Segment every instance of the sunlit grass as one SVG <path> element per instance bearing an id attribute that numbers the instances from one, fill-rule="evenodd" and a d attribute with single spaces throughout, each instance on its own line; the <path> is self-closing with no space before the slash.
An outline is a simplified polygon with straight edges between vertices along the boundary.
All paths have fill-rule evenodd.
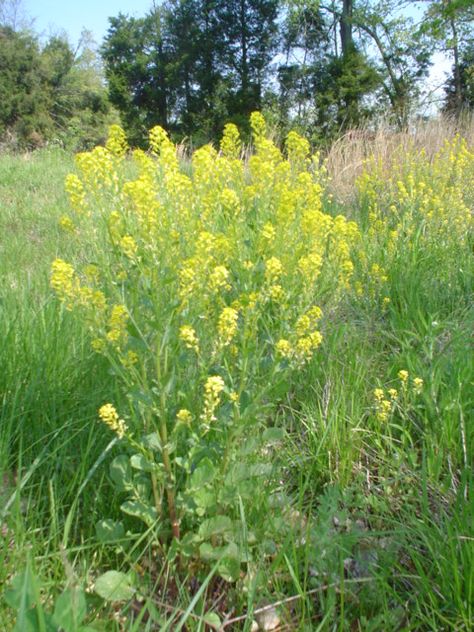
<path id="1" fill-rule="evenodd" d="M 474 383 L 471 338 L 474 325 L 472 236 L 459 223 L 462 212 L 457 192 L 446 188 L 441 165 L 438 172 L 423 167 L 427 185 L 446 199 L 440 224 L 432 224 L 418 212 L 421 197 L 397 198 L 396 185 L 372 218 L 374 199 L 364 189 L 348 215 L 361 225 L 359 252 L 350 289 L 331 308 L 322 324 L 322 345 L 305 369 L 294 373 L 271 413 L 271 425 L 286 427 L 286 439 L 273 455 L 281 490 L 290 506 L 286 518 L 293 526 L 269 555 L 264 542 L 256 551 L 251 569 L 243 565 L 239 582 L 222 585 L 212 564 L 194 580 L 192 569 L 178 571 L 157 553 L 159 542 L 153 531 L 129 520 L 126 546 L 104 546 L 96 539 L 95 524 L 103 518 L 121 519 L 123 496 L 116 494 L 107 467 L 118 452 L 112 433 L 97 421 L 97 409 L 108 400 L 126 408 L 126 393 L 105 358 L 93 352 L 87 325 L 57 303 L 49 286 L 50 262 L 57 256 L 87 264 L 95 244 L 72 238 L 58 226 L 60 217 L 71 212 L 63 184 L 65 175 L 74 169 L 72 157 L 61 151 L 0 157 L 1 288 L 0 417 L 1 524 L 0 585 L 7 586 L 15 574 L 30 564 L 46 602 L 72 583 L 91 588 L 94 578 L 110 568 L 132 573 L 145 601 L 123 603 L 121 625 L 97 595 L 88 595 L 88 620 L 100 629 L 147 630 L 153 620 L 159 629 L 204 630 L 203 618 L 211 609 L 240 618 L 233 629 L 250 629 L 254 609 L 279 601 L 278 618 L 300 630 L 471 630 L 474 623 L 473 504 L 472 494 Z M 378 387 L 400 389 L 399 370 L 424 379 L 423 393 L 384 421 L 376 419 L 373 391 Z M 241 525 L 259 530 L 269 518 L 264 508 L 242 506 L 237 509 Z M 468 213 L 474 163 L 463 166 Z M 6 630 L 13 629 L 15 612 L 2 603 L 0 614 Z M 400 229 L 397 244 L 390 234 L 400 222 L 401 208 L 412 223 Z M 383 180 L 378 183 L 383 198 L 391 188 Z M 407 173 L 416 168 L 407 158 Z"/>

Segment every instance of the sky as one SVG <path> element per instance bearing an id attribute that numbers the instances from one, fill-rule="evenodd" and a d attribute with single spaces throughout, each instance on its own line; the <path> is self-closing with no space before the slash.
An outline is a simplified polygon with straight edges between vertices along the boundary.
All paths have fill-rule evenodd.
<path id="1" fill-rule="evenodd" d="M 116 16 L 121 12 L 136 17 L 143 16 L 152 5 L 152 0 L 22 0 L 23 8 L 28 17 L 34 20 L 33 29 L 44 37 L 66 31 L 72 45 L 77 44 L 82 30 L 85 28 L 91 31 L 97 43 L 100 44 L 108 28 L 108 17 Z"/>

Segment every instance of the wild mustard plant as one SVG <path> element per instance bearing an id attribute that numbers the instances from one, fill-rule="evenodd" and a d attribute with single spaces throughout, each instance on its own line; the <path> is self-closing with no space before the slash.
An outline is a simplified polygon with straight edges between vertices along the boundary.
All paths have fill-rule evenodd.
<path id="1" fill-rule="evenodd" d="M 325 213 L 322 200 L 327 178 L 318 156 L 310 156 L 308 142 L 292 132 L 288 137 L 285 156 L 266 136 L 265 121 L 258 112 L 251 116 L 254 150 L 247 163 L 240 159 L 241 145 L 237 127 L 226 125 L 220 152 L 207 145 L 192 155 L 190 172 L 181 169 L 176 150 L 163 129 L 156 127 L 150 131 L 150 152 L 128 151 L 123 131 L 114 126 L 106 146 L 77 156 L 78 175 L 68 176 L 67 186 L 80 238 L 87 242 L 91 258 L 75 266 L 58 258 L 52 265 L 51 284 L 61 302 L 89 325 L 93 349 L 107 357 L 128 400 L 128 413 L 121 418 L 110 403 L 99 409 L 100 418 L 122 440 L 125 452 L 112 463 L 113 479 L 128 499 L 121 506 L 125 513 L 143 520 L 164 544 L 181 554 L 205 561 L 221 558 L 220 573 L 228 579 L 237 577 L 242 559 L 249 555 L 239 519 L 242 502 L 250 531 L 254 515 L 268 505 L 267 533 L 252 534 L 253 542 L 281 529 L 272 491 L 274 483 L 273 446 L 283 431 L 274 427 L 273 414 L 282 394 L 289 388 L 292 371 L 301 372 L 318 353 L 324 338 L 324 312 L 339 301 L 349 289 L 354 269 L 352 259 L 359 232 L 356 223 Z"/>
<path id="2" fill-rule="evenodd" d="M 357 250 L 354 286 L 355 293 L 371 305 L 378 304 L 384 309 L 389 307 L 391 300 L 389 292 L 393 269 L 399 267 L 402 273 L 407 274 L 407 264 L 412 266 L 415 271 L 428 262 L 436 263 L 438 281 L 449 283 L 449 276 L 457 268 L 461 253 L 468 244 L 474 221 L 473 211 L 474 153 L 460 136 L 446 141 L 444 147 L 430 160 L 424 151 L 400 149 L 390 166 L 371 158 L 357 183 L 363 226 L 366 236 L 364 247 Z"/>

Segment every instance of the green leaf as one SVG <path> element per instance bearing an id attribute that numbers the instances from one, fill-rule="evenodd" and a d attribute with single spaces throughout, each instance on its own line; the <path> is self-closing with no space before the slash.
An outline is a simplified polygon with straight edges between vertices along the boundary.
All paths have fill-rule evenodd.
<path id="1" fill-rule="evenodd" d="M 283 428 L 278 428 L 275 427 L 271 428 L 267 428 L 263 433 L 262 438 L 264 442 L 269 443 L 274 443 L 282 441 L 285 437 L 285 432 Z"/>
<path id="2" fill-rule="evenodd" d="M 259 449 L 262 444 L 262 440 L 261 436 L 251 436 L 246 438 L 245 442 L 244 442 L 239 451 L 239 454 L 243 456 L 247 456 L 254 453 Z"/>
<path id="3" fill-rule="evenodd" d="M 216 472 L 216 468 L 215 467 L 209 458 L 203 458 L 192 474 L 190 478 L 190 488 L 198 490 L 203 486 L 210 483 L 214 480 Z"/>
<path id="4" fill-rule="evenodd" d="M 158 515 L 156 508 L 148 505 L 140 501 L 136 500 L 134 501 L 128 501 L 124 502 L 121 506 L 122 511 L 127 514 L 138 518 L 142 520 L 146 525 L 150 527 L 157 521 Z"/>
<path id="5" fill-rule="evenodd" d="M 200 490 L 191 492 L 192 494 L 192 498 L 197 507 L 196 513 L 201 516 L 207 513 L 205 512 L 215 506 L 217 500 L 215 490 L 203 487 Z"/>
<path id="6" fill-rule="evenodd" d="M 129 577 L 124 573 L 112 570 L 105 573 L 98 578 L 95 583 L 95 592 L 106 601 L 123 601 L 131 599 L 135 593 L 135 589 L 131 584 Z"/>
<path id="7" fill-rule="evenodd" d="M 156 451 L 161 452 L 162 448 L 161 441 L 159 436 L 157 432 L 150 433 L 152 434 L 147 435 L 143 438 L 143 442 L 145 446 L 151 449 Z"/>
<path id="8" fill-rule="evenodd" d="M 32 580 L 31 572 L 29 568 L 22 572 L 16 575 L 13 579 L 9 587 L 3 595 L 6 602 L 12 609 L 19 610 L 21 606 L 28 610 L 34 605 L 35 599 L 35 592 Z"/>
<path id="9" fill-rule="evenodd" d="M 249 476 L 248 464 L 242 462 L 239 462 L 232 464 L 225 478 L 225 484 L 232 487 L 242 481 L 247 479 Z"/>
<path id="10" fill-rule="evenodd" d="M 95 525 L 96 535 L 99 541 L 103 543 L 108 543 L 117 541 L 123 538 L 125 534 L 125 531 L 122 523 L 118 521 L 114 521 L 110 519 L 107 519 L 100 521 Z"/>
<path id="11" fill-rule="evenodd" d="M 151 472 L 154 468 L 154 464 L 147 459 L 141 454 L 134 454 L 130 459 L 130 463 L 132 468 L 142 471 L 147 472 Z"/>
<path id="12" fill-rule="evenodd" d="M 203 618 L 204 622 L 216 628 L 217 628 L 222 625 L 221 624 L 221 620 L 219 616 L 215 613 L 211 612 L 205 614 Z"/>
<path id="13" fill-rule="evenodd" d="M 207 520 L 203 521 L 199 528 L 199 534 L 202 539 L 208 539 L 213 536 L 222 534 L 232 532 L 233 528 L 233 524 L 231 520 L 228 516 L 216 516 Z"/>
<path id="14" fill-rule="evenodd" d="M 208 542 L 203 542 L 199 548 L 199 554 L 201 559 L 205 561 L 213 561 L 225 558 L 233 558 L 240 562 L 240 554 L 239 549 L 235 542 L 231 542 L 223 546 L 213 546 Z"/>
<path id="15" fill-rule="evenodd" d="M 75 632 L 86 615 L 87 607 L 85 595 L 83 591 L 77 588 L 66 589 L 56 600 L 53 616 L 54 623 L 59 627 L 69 632 Z"/>
<path id="16" fill-rule="evenodd" d="M 239 577 L 241 568 L 240 561 L 232 557 L 225 557 L 218 563 L 218 572 L 223 579 L 228 582 L 232 582 L 236 581 Z"/>
<path id="17" fill-rule="evenodd" d="M 138 496 L 146 502 L 150 496 L 151 490 L 151 482 L 149 474 L 139 473 L 134 476 L 133 481 L 134 487 Z"/>
<path id="18" fill-rule="evenodd" d="M 112 462 L 110 466 L 110 475 L 114 483 L 119 491 L 128 491 L 132 489 L 132 471 L 129 457 L 125 455 L 118 455 Z"/>
<path id="19" fill-rule="evenodd" d="M 178 548 L 182 555 L 189 557 L 193 556 L 196 552 L 197 546 L 201 541 L 201 539 L 196 533 L 187 532 L 178 544 Z"/>

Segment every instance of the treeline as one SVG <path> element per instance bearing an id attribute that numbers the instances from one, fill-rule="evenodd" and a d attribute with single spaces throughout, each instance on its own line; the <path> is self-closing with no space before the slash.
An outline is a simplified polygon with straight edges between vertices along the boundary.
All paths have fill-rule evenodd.
<path id="1" fill-rule="evenodd" d="M 0 138 L 3 145 L 12 148 L 34 148 L 48 142 L 56 142 L 74 150 L 86 148 L 104 139 L 109 125 L 117 119 L 109 101 L 96 53 L 85 38 L 78 50 L 73 50 L 67 40 L 60 37 L 51 37 L 44 45 L 40 45 L 37 35 L 25 31 L 16 32 L 9 26 L 0 26 Z"/>
<path id="2" fill-rule="evenodd" d="M 90 34 L 84 31 L 78 45 L 74 49 L 65 37 L 53 36 L 42 42 L 21 11 L 21 3 L 17 0 L 0 0 L 0 148 L 33 148 L 53 141 L 74 150 L 87 148 L 106 138 L 108 125 L 118 120 L 118 116 L 109 99 L 104 77 L 102 61 Z"/>
<path id="3" fill-rule="evenodd" d="M 474 106 L 474 3 L 470 0 L 428 0 L 416 2 L 357 0 L 167 0 L 138 20 L 122 14 L 110 19 L 110 27 L 102 47 L 111 100 L 118 109 L 129 132 L 138 140 L 150 125 L 158 123 L 182 136 L 187 134 L 198 141 L 216 137 L 225 121 L 244 122 L 252 110 L 265 110 L 279 129 L 295 124 L 315 139 L 328 138 L 381 114 L 401 128 L 419 110 L 423 81 L 427 77 L 435 52 L 442 51 L 453 60 L 452 76 L 445 86 L 442 108 L 457 114 Z"/>
<path id="4" fill-rule="evenodd" d="M 141 143 L 150 127 L 159 123 L 180 139 L 186 137 L 196 144 L 217 138 L 227 120 L 245 127 L 250 112 L 262 109 L 276 129 L 299 128 L 315 142 L 327 141 L 348 128 L 360 125 L 381 116 L 397 127 L 404 127 L 413 115 L 420 115 L 425 81 L 437 52 L 443 52 L 452 62 L 452 73 L 445 84 L 440 108 L 457 116 L 474 108 L 474 2 L 470 0 L 421 0 L 415 3 L 386 0 L 167 0 L 153 5 L 145 16 L 136 18 L 121 14 L 112 18 L 98 56 L 87 37 L 75 51 L 62 37 L 52 37 L 42 45 L 31 29 L 19 28 L 0 15 L 0 139 L 12 139 L 31 146 L 55 139 L 74 148 L 86 147 L 103 138 L 107 125 L 118 113 L 133 143 Z M 9 1 L 0 0 L 0 10 Z M 20 0 L 9 0 L 11 6 Z"/>

